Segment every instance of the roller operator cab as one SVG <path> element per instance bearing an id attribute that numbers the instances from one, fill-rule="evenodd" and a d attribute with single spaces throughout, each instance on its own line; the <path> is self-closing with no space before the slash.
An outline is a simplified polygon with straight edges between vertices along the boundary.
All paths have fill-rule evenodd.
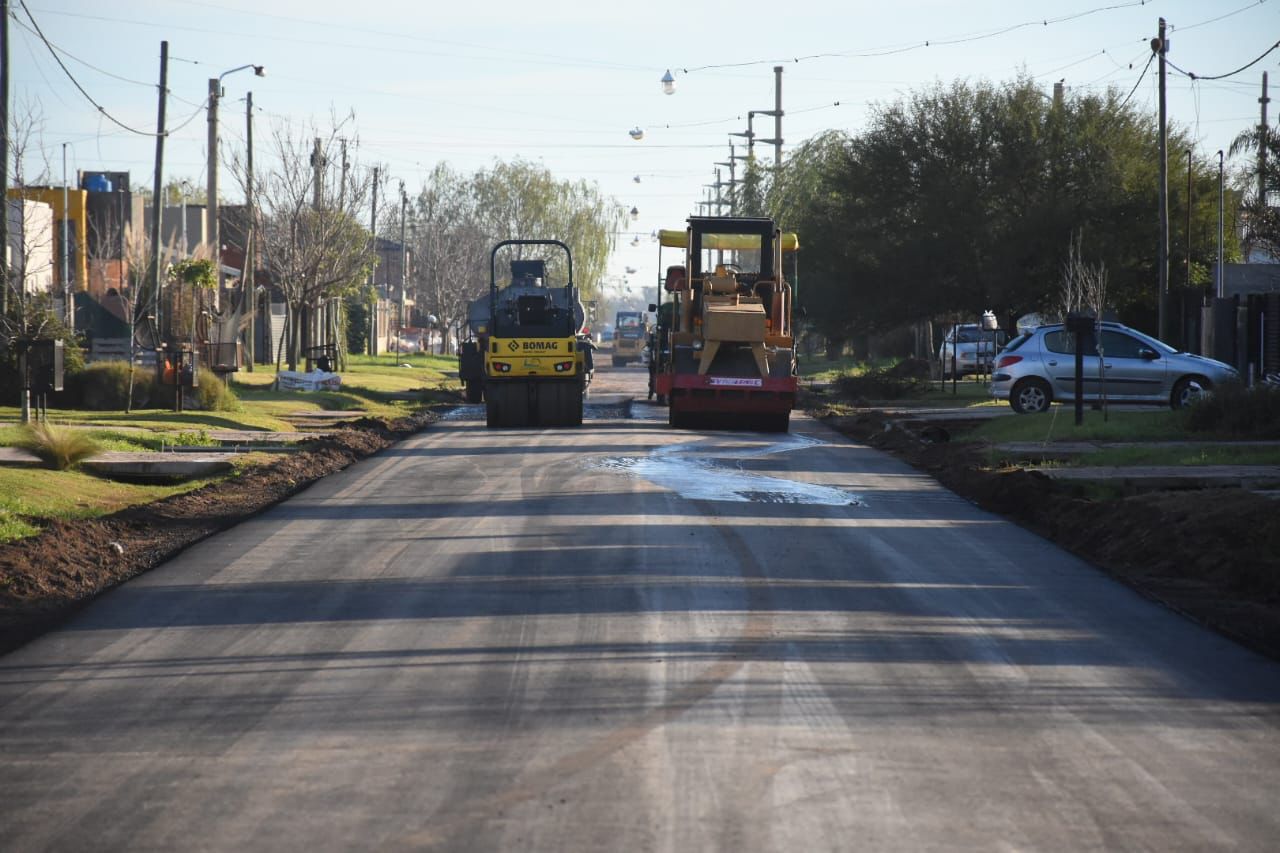
<path id="1" fill-rule="evenodd" d="M 553 240 L 509 240 L 498 243 L 492 251 L 487 333 L 483 341 L 483 395 L 486 405 L 487 424 L 491 427 L 578 426 L 583 422 L 584 397 L 593 371 L 592 345 L 583 331 L 585 314 L 573 281 L 571 252 L 566 244 Z M 511 281 L 500 290 L 496 275 L 498 251 L 505 247 L 550 246 L 563 250 L 565 263 L 561 270 L 567 281 L 562 287 L 548 284 L 546 259 L 510 261 Z"/>
<path id="2" fill-rule="evenodd" d="M 669 405 L 669 423 L 677 429 L 704 426 L 733 427 L 785 432 L 796 400 L 797 376 L 792 324 L 793 292 L 783 273 L 782 254 L 798 249 L 796 234 L 782 234 L 770 218 L 691 217 L 685 232 L 661 231 L 660 245 L 685 248 L 685 265 L 668 267 L 664 288 L 670 326 L 658 325 L 666 342 L 653 377 L 654 392 Z"/>

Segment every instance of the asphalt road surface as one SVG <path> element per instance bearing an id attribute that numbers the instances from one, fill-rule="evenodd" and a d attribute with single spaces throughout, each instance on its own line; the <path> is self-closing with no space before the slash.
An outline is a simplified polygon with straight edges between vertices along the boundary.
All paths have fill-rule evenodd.
<path id="1" fill-rule="evenodd" d="M 584 428 L 553 431 L 487 430 L 476 407 L 338 475 L 108 594 L 60 630 L 0 659 L 0 849 L 13 850 L 343 850 L 432 848 L 482 850 L 1274 850 L 1280 843 L 1280 668 L 1140 597 L 1050 544 L 974 507 L 902 464 L 797 416 L 791 435 L 669 432 L 657 407 L 612 405 L 607 391 L 642 393 L 643 369 L 604 370 Z"/>

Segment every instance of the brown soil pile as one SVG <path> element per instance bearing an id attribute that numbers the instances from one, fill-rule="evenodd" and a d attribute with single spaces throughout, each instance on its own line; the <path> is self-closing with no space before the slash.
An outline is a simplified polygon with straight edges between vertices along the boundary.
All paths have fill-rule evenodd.
<path id="1" fill-rule="evenodd" d="M 971 445 L 931 443 L 898 427 L 886 428 L 887 420 L 877 412 L 847 417 L 827 417 L 827 422 L 844 434 L 897 455 L 985 509 L 1004 515 L 1089 561 L 1148 596 L 1263 653 L 1280 659 L 1280 502 L 1242 489 L 1163 491 L 1101 499 L 1087 497 L 1080 488 L 1057 483 L 1040 474 L 1019 469 L 991 470 L 980 449 Z"/>
<path id="2" fill-rule="evenodd" d="M 189 546 L 299 492 L 312 483 L 417 432 L 436 418 L 429 412 L 389 423 L 368 418 L 348 423 L 329 437 L 305 442 L 306 449 L 197 490 L 88 521 L 54 521 L 37 536 L 0 546 L 0 652 L 16 647 L 106 589 L 158 565 Z"/>

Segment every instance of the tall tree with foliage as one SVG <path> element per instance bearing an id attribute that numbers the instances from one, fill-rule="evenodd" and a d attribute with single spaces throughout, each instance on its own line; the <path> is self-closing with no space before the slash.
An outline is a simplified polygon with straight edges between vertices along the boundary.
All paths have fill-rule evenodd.
<path id="1" fill-rule="evenodd" d="M 801 231 L 806 278 L 800 301 L 827 335 L 838 339 L 856 332 L 874 332 L 949 313 L 976 315 L 990 307 L 1006 317 L 1049 308 L 1056 300 L 1058 273 L 1074 234 L 1087 261 L 1107 267 L 1112 304 L 1135 323 L 1147 320 L 1155 313 L 1156 130 L 1153 119 L 1124 104 L 1116 91 L 1050 101 L 1028 77 L 1001 84 L 960 82 L 934 85 L 874 110 L 867 128 L 857 135 L 827 134 L 794 149 L 770 188 L 767 201 L 786 227 Z M 1217 175 L 1204 161 L 1193 160 L 1193 261 L 1203 263 L 1217 247 L 1197 238 L 1208 224 L 1205 198 Z M 1171 257 L 1185 256 L 1185 236 L 1174 233 Z M 1170 152 L 1186 148 L 1185 132 L 1171 132 Z M 1171 210 L 1186 204 L 1185 192 L 1173 192 Z M 1171 154 L 1171 174 L 1186 173 Z"/>
<path id="2" fill-rule="evenodd" d="M 1280 133 L 1262 125 L 1242 132 L 1232 142 L 1228 153 L 1233 157 L 1242 153 L 1252 154 L 1249 167 L 1245 170 L 1242 196 L 1244 233 L 1243 242 L 1252 250 L 1280 260 L 1280 208 L 1277 201 L 1280 197 Z"/>

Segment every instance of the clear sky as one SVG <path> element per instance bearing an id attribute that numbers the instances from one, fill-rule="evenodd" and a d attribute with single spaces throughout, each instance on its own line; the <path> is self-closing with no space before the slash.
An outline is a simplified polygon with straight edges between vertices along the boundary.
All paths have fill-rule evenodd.
<path id="1" fill-rule="evenodd" d="M 647 285 L 656 279 L 658 250 L 648 237 L 657 227 L 679 228 L 714 179 L 715 162 L 728 160 L 730 132 L 745 130 L 747 110 L 773 109 L 773 64 L 783 64 L 783 134 L 788 146 L 829 128 L 860 129 L 873 102 L 886 102 L 935 81 L 1009 79 L 1022 71 L 1042 82 L 1047 96 L 1060 78 L 1070 91 L 1131 90 L 1138 81 L 1161 15 L 1171 24 L 1171 61 L 1200 77 L 1224 74 L 1252 60 L 1280 40 L 1280 0 L 1091 0 L 832 2 L 825 0 L 618 3 L 577 0 L 450 0 L 257 0 L 24 0 L 83 88 L 115 118 L 140 130 L 154 132 L 160 41 L 170 41 L 169 113 L 172 132 L 166 152 L 166 176 L 202 184 L 206 166 L 204 102 L 208 78 L 249 62 L 266 66 L 265 80 L 244 71 L 226 77 L 221 126 L 225 156 L 244 145 L 243 96 L 251 89 L 258 108 L 254 135 L 263 139 L 274 121 L 327 123 L 329 112 L 355 110 L 362 164 L 381 164 L 413 191 L 437 161 L 466 171 L 517 156 L 543 163 L 559 177 L 592 180 L 626 207 L 640 211 L 632 233 L 620 236 L 610 272 Z M 16 19 L 11 26 L 13 110 L 34 107 L 43 118 L 26 171 L 31 177 L 47 163 L 54 182 L 61 180 L 61 144 L 68 143 L 69 169 L 128 170 L 133 184 L 151 185 L 154 140 L 117 128 L 79 93 L 33 33 L 19 0 L 11 0 Z M 1280 50 L 1227 81 L 1195 81 L 1171 72 L 1169 87 L 1170 120 L 1188 128 L 1207 158 L 1258 119 L 1261 72 L 1270 69 L 1273 87 L 1280 90 Z M 1154 65 L 1133 94 L 1134 102 L 1155 113 Z M 659 80 L 669 67 L 676 76 L 677 93 L 664 96 Z M 772 118 L 757 117 L 757 135 L 772 137 Z M 224 179 L 223 192 L 234 201 L 235 185 Z M 644 140 L 633 142 L 627 131 L 639 126 Z"/>

